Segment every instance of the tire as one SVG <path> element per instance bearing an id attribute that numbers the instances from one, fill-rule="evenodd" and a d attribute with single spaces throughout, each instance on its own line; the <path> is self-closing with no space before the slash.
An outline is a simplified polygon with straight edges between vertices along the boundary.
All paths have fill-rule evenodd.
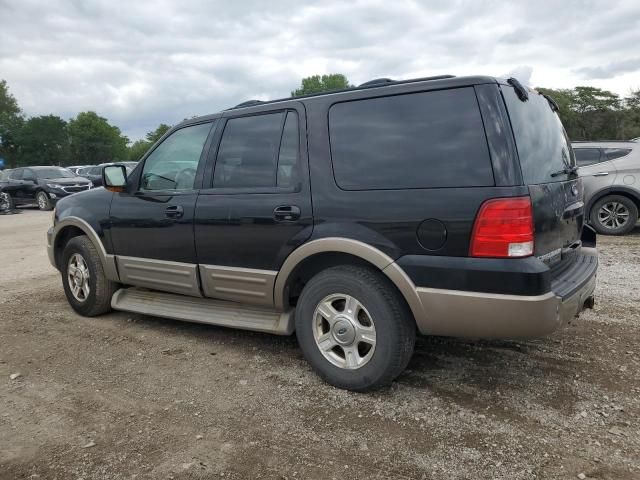
<path id="1" fill-rule="evenodd" d="M 304 356 L 316 372 L 327 382 L 337 387 L 358 392 L 378 389 L 389 385 L 406 367 L 413 353 L 416 334 L 415 322 L 407 305 L 390 281 L 376 270 L 359 266 L 344 265 L 330 268 L 319 273 L 306 284 L 298 301 L 295 314 L 296 334 Z M 349 317 L 346 301 L 352 306 L 357 318 Z M 360 342 L 352 339 L 358 334 L 363 335 Z M 328 316 L 318 311 L 322 303 L 322 311 L 332 314 Z M 327 305 L 331 305 L 332 309 L 327 310 Z M 332 316 L 331 323 L 326 319 Z M 320 345 L 324 345 L 322 352 Z"/>
<path id="2" fill-rule="evenodd" d="M 116 282 L 110 281 L 106 277 L 96 248 L 87 236 L 78 236 L 71 239 L 63 249 L 62 262 L 60 266 L 64 290 L 69 303 L 74 310 L 81 315 L 91 317 L 111 311 L 111 298 L 119 286 Z M 84 270 L 88 271 L 87 283 L 88 289 L 75 294 L 70 283 L 74 283 L 69 277 L 73 258 L 73 265 L 83 267 L 78 258 L 84 262 Z"/>
<path id="3" fill-rule="evenodd" d="M 38 207 L 40 210 L 47 211 L 52 210 L 52 204 L 49 197 L 47 193 L 43 191 L 39 191 L 36 195 L 36 199 L 37 201 Z"/>
<path id="4" fill-rule="evenodd" d="M 610 195 L 602 198 L 595 203 L 590 212 L 590 223 L 598 233 L 606 235 L 623 235 L 629 233 L 635 226 L 638 220 L 638 209 L 634 202 L 627 197 L 619 195 Z"/>
<path id="5" fill-rule="evenodd" d="M 0 211 L 6 212 L 10 212 L 14 210 L 15 206 L 13 199 L 9 193 L 5 192 L 0 192 Z"/>

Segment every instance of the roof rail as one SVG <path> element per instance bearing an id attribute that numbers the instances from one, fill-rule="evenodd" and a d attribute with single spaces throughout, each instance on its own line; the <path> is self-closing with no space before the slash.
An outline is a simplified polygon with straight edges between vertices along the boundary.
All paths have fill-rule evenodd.
<path id="1" fill-rule="evenodd" d="M 253 99 L 251 100 L 245 101 L 230 108 L 229 110 L 237 108 L 240 108 L 252 106 L 264 103 L 264 101 Z"/>
<path id="2" fill-rule="evenodd" d="M 394 82 L 393 81 L 393 80 L 389 78 L 378 78 L 363 83 L 359 85 L 358 84 L 358 88 L 366 87 L 370 86 L 386 84 Z"/>

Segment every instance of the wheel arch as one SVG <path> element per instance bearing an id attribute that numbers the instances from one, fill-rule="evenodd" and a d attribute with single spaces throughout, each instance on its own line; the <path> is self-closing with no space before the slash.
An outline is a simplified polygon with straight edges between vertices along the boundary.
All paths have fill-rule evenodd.
<path id="1" fill-rule="evenodd" d="M 618 195 L 626 197 L 633 201 L 640 212 L 640 193 L 631 188 L 620 186 L 609 186 L 594 193 L 589 200 L 585 212 L 585 217 L 590 223 L 591 212 L 592 208 L 598 201 L 607 196 L 614 195 Z"/>
<path id="2" fill-rule="evenodd" d="M 298 282 L 305 279 L 322 270 L 335 265 L 347 263 L 364 265 L 374 268 L 384 274 L 393 284 L 405 301 L 413 314 L 414 320 L 423 317 L 423 308 L 415 286 L 411 280 L 392 258 L 383 252 L 368 244 L 356 240 L 338 237 L 329 237 L 311 241 L 294 250 L 286 259 L 276 277 L 274 288 L 274 304 L 277 309 L 285 310 L 291 306 L 291 301 L 297 293 L 295 289 Z"/>
<path id="3" fill-rule="evenodd" d="M 68 241 L 77 236 L 86 235 L 93 244 L 98 252 L 105 274 L 109 280 L 115 281 L 119 281 L 119 278 L 116 266 L 115 257 L 107 253 L 98 235 L 91 225 L 84 220 L 77 217 L 66 217 L 57 223 L 54 229 L 51 243 L 56 266 L 60 271 L 62 254 L 64 248 Z"/>

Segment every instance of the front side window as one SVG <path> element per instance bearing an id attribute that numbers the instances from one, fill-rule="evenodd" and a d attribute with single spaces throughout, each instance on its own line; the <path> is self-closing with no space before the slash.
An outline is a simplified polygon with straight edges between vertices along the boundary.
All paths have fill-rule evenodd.
<path id="1" fill-rule="evenodd" d="M 600 149 L 596 148 L 573 148 L 576 160 L 578 166 L 586 166 L 598 163 L 603 160 L 601 158 L 601 153 Z"/>
<path id="2" fill-rule="evenodd" d="M 276 187 L 276 170 L 284 116 L 285 112 L 266 114 L 229 119 L 223 133 L 216 161 L 213 183 L 213 188 L 243 188 Z"/>
<path id="3" fill-rule="evenodd" d="M 335 179 L 339 187 L 346 190 L 359 190 L 493 186 L 494 180 L 490 157 L 480 111 L 473 87 L 365 99 L 335 104 L 329 109 L 329 127 L 332 159 Z"/>
<path id="4" fill-rule="evenodd" d="M 204 145 L 213 124 L 208 123 L 184 127 L 176 131 L 166 138 L 147 158 L 143 167 L 140 189 L 147 191 L 170 190 L 190 190 L 194 188 L 196 173 Z"/>

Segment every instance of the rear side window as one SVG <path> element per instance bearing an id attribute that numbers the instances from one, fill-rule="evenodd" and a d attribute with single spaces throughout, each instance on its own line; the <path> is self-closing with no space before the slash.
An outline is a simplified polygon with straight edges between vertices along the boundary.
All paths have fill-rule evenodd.
<path id="1" fill-rule="evenodd" d="M 23 169 L 17 169 L 15 170 L 14 170 L 10 173 L 9 178 L 14 180 L 18 180 L 22 179 L 23 171 Z"/>
<path id="2" fill-rule="evenodd" d="M 215 165 L 213 184 L 213 188 L 250 188 L 273 187 L 290 187 L 296 184 L 299 148 L 298 115 L 293 111 L 287 111 L 229 119 L 224 129 Z"/>
<path id="3" fill-rule="evenodd" d="M 541 95 L 531 91 L 528 100 L 523 102 L 517 96 L 512 87 L 502 86 L 502 91 L 507 107 L 515 139 L 523 177 L 524 184 L 539 184 L 567 180 L 568 173 L 560 173 L 569 166 L 575 166 L 575 159 L 567 136 L 558 116 L 552 109 L 547 99 Z"/>
<path id="4" fill-rule="evenodd" d="M 631 152 L 631 149 L 615 148 L 605 148 L 604 151 L 605 157 L 606 155 L 607 160 L 612 160 L 623 157 L 627 155 Z"/>
<path id="5" fill-rule="evenodd" d="M 573 148 L 576 160 L 578 166 L 586 166 L 598 163 L 602 161 L 601 154 L 601 150 L 598 148 Z"/>
<path id="6" fill-rule="evenodd" d="M 329 124 L 332 160 L 336 182 L 343 190 L 358 190 L 486 186 L 495 185 L 487 143 L 476 97 L 473 88 L 461 88 L 352 101 L 333 105 L 329 112 Z"/>

